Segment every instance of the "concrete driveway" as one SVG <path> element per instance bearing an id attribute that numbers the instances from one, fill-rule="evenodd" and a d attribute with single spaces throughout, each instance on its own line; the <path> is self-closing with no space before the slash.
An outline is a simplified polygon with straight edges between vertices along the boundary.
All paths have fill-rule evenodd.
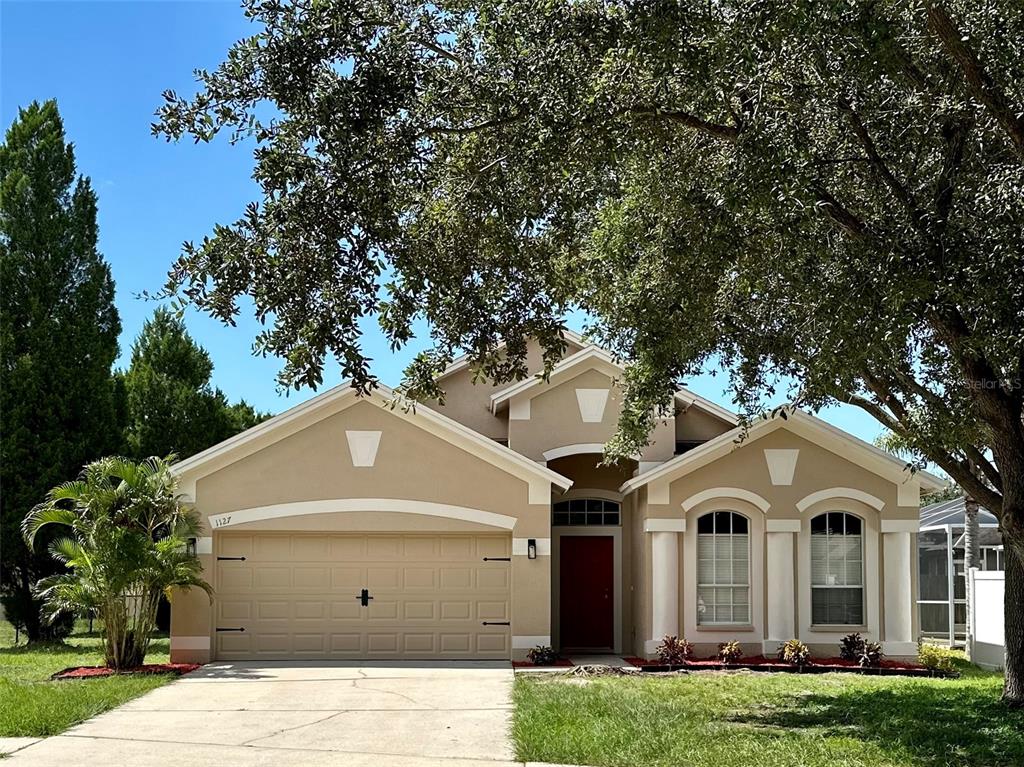
<path id="1" fill-rule="evenodd" d="M 66 732 L 16 751 L 4 764 L 64 767 L 75 764 L 191 767 L 201 765 L 237 765 L 382 767 L 491 767 L 514 759 L 509 733 L 513 673 L 508 663 L 366 663 L 283 662 L 277 663 L 214 663 Z"/>

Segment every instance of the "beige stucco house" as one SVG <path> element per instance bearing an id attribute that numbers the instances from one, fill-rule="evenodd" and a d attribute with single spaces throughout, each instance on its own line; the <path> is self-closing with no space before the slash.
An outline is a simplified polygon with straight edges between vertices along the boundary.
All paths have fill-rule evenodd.
<path id="1" fill-rule="evenodd" d="M 912 655 L 917 631 L 915 553 L 920 491 L 939 487 L 937 479 L 810 415 L 797 412 L 740 428 L 734 414 L 685 390 L 676 393 L 674 413 L 657 424 L 643 453 L 616 466 L 600 466 L 603 443 L 614 433 L 621 406 L 620 367 L 605 351 L 571 334 L 568 350 L 547 381 L 532 376 L 510 385 L 477 384 L 467 361 L 455 362 L 444 375 L 445 405 L 393 408 L 388 390 L 364 397 L 341 385 L 177 465 L 182 490 L 201 513 L 206 530 L 195 546 L 216 593 L 212 601 L 196 589 L 172 600 L 171 656 L 174 661 L 265 659 L 519 659 L 537 644 L 568 651 L 650 655 L 663 635 L 686 635 L 700 653 L 713 652 L 720 641 L 740 640 L 748 652 L 771 652 L 784 639 L 797 636 L 818 652 L 833 653 L 840 636 L 855 630 L 882 643 L 887 655 Z M 529 363 L 541 369 L 540 349 L 533 347 Z"/>

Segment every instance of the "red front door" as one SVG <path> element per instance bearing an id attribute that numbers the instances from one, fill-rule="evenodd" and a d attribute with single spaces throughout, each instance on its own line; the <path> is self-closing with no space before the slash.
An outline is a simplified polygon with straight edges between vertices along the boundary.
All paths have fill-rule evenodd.
<path id="1" fill-rule="evenodd" d="M 561 650 L 612 650 L 614 645 L 614 549 L 612 536 L 579 536 L 563 535 L 560 539 L 560 604 L 559 602 Z"/>

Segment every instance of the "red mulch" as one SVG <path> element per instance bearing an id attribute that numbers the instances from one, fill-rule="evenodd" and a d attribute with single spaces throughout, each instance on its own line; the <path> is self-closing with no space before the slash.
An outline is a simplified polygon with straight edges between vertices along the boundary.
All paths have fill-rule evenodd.
<path id="1" fill-rule="evenodd" d="M 559 658 L 553 664 L 540 665 L 524 660 L 511 662 L 514 668 L 556 667 L 574 667 L 574 664 L 569 659 Z"/>
<path id="2" fill-rule="evenodd" d="M 756 656 L 746 656 L 731 664 L 725 664 L 715 657 L 703 659 L 691 659 L 680 665 L 679 668 L 695 669 L 721 669 L 755 667 L 768 669 L 791 670 L 796 669 L 793 665 L 781 662 L 776 658 L 760 655 Z M 832 658 L 812 658 L 808 666 L 821 669 L 825 668 L 839 670 L 862 668 L 856 662 L 836 657 Z M 887 669 L 897 671 L 924 671 L 925 667 L 913 662 L 883 659 L 875 669 Z M 647 659 L 635 657 L 625 657 L 625 661 L 640 668 L 666 666 L 658 659 Z"/>
<path id="3" fill-rule="evenodd" d="M 64 679 L 74 679 L 104 677 L 120 674 L 161 674 L 166 673 L 181 675 L 191 672 L 199 668 L 201 664 L 167 663 L 169 664 L 148 664 L 126 670 L 119 671 L 103 666 L 94 666 L 72 667 L 53 674 L 51 678 L 55 680 Z"/>

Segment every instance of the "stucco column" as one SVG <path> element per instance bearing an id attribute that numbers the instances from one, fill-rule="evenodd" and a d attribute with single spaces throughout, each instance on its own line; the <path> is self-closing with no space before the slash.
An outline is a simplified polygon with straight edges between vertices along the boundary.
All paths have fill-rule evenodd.
<path id="1" fill-rule="evenodd" d="M 903 654 L 908 648 L 898 648 L 895 643 L 912 644 L 912 614 L 913 608 L 912 581 L 911 532 L 897 531 L 886 531 L 886 521 L 882 520 L 883 532 L 882 537 L 884 572 L 884 618 L 885 644 L 895 650 L 894 654 Z"/>
<path id="2" fill-rule="evenodd" d="M 651 535 L 652 586 L 651 590 L 652 618 L 651 636 L 649 641 L 657 642 L 666 635 L 678 636 L 680 632 L 679 611 L 679 533 L 678 524 L 683 520 L 647 520 L 647 530 Z"/>
<path id="3" fill-rule="evenodd" d="M 768 642 L 774 644 L 795 637 L 796 633 L 794 604 L 796 599 L 795 582 L 794 535 L 799 529 L 800 520 L 768 520 L 766 538 L 767 606 L 767 628 Z"/>

